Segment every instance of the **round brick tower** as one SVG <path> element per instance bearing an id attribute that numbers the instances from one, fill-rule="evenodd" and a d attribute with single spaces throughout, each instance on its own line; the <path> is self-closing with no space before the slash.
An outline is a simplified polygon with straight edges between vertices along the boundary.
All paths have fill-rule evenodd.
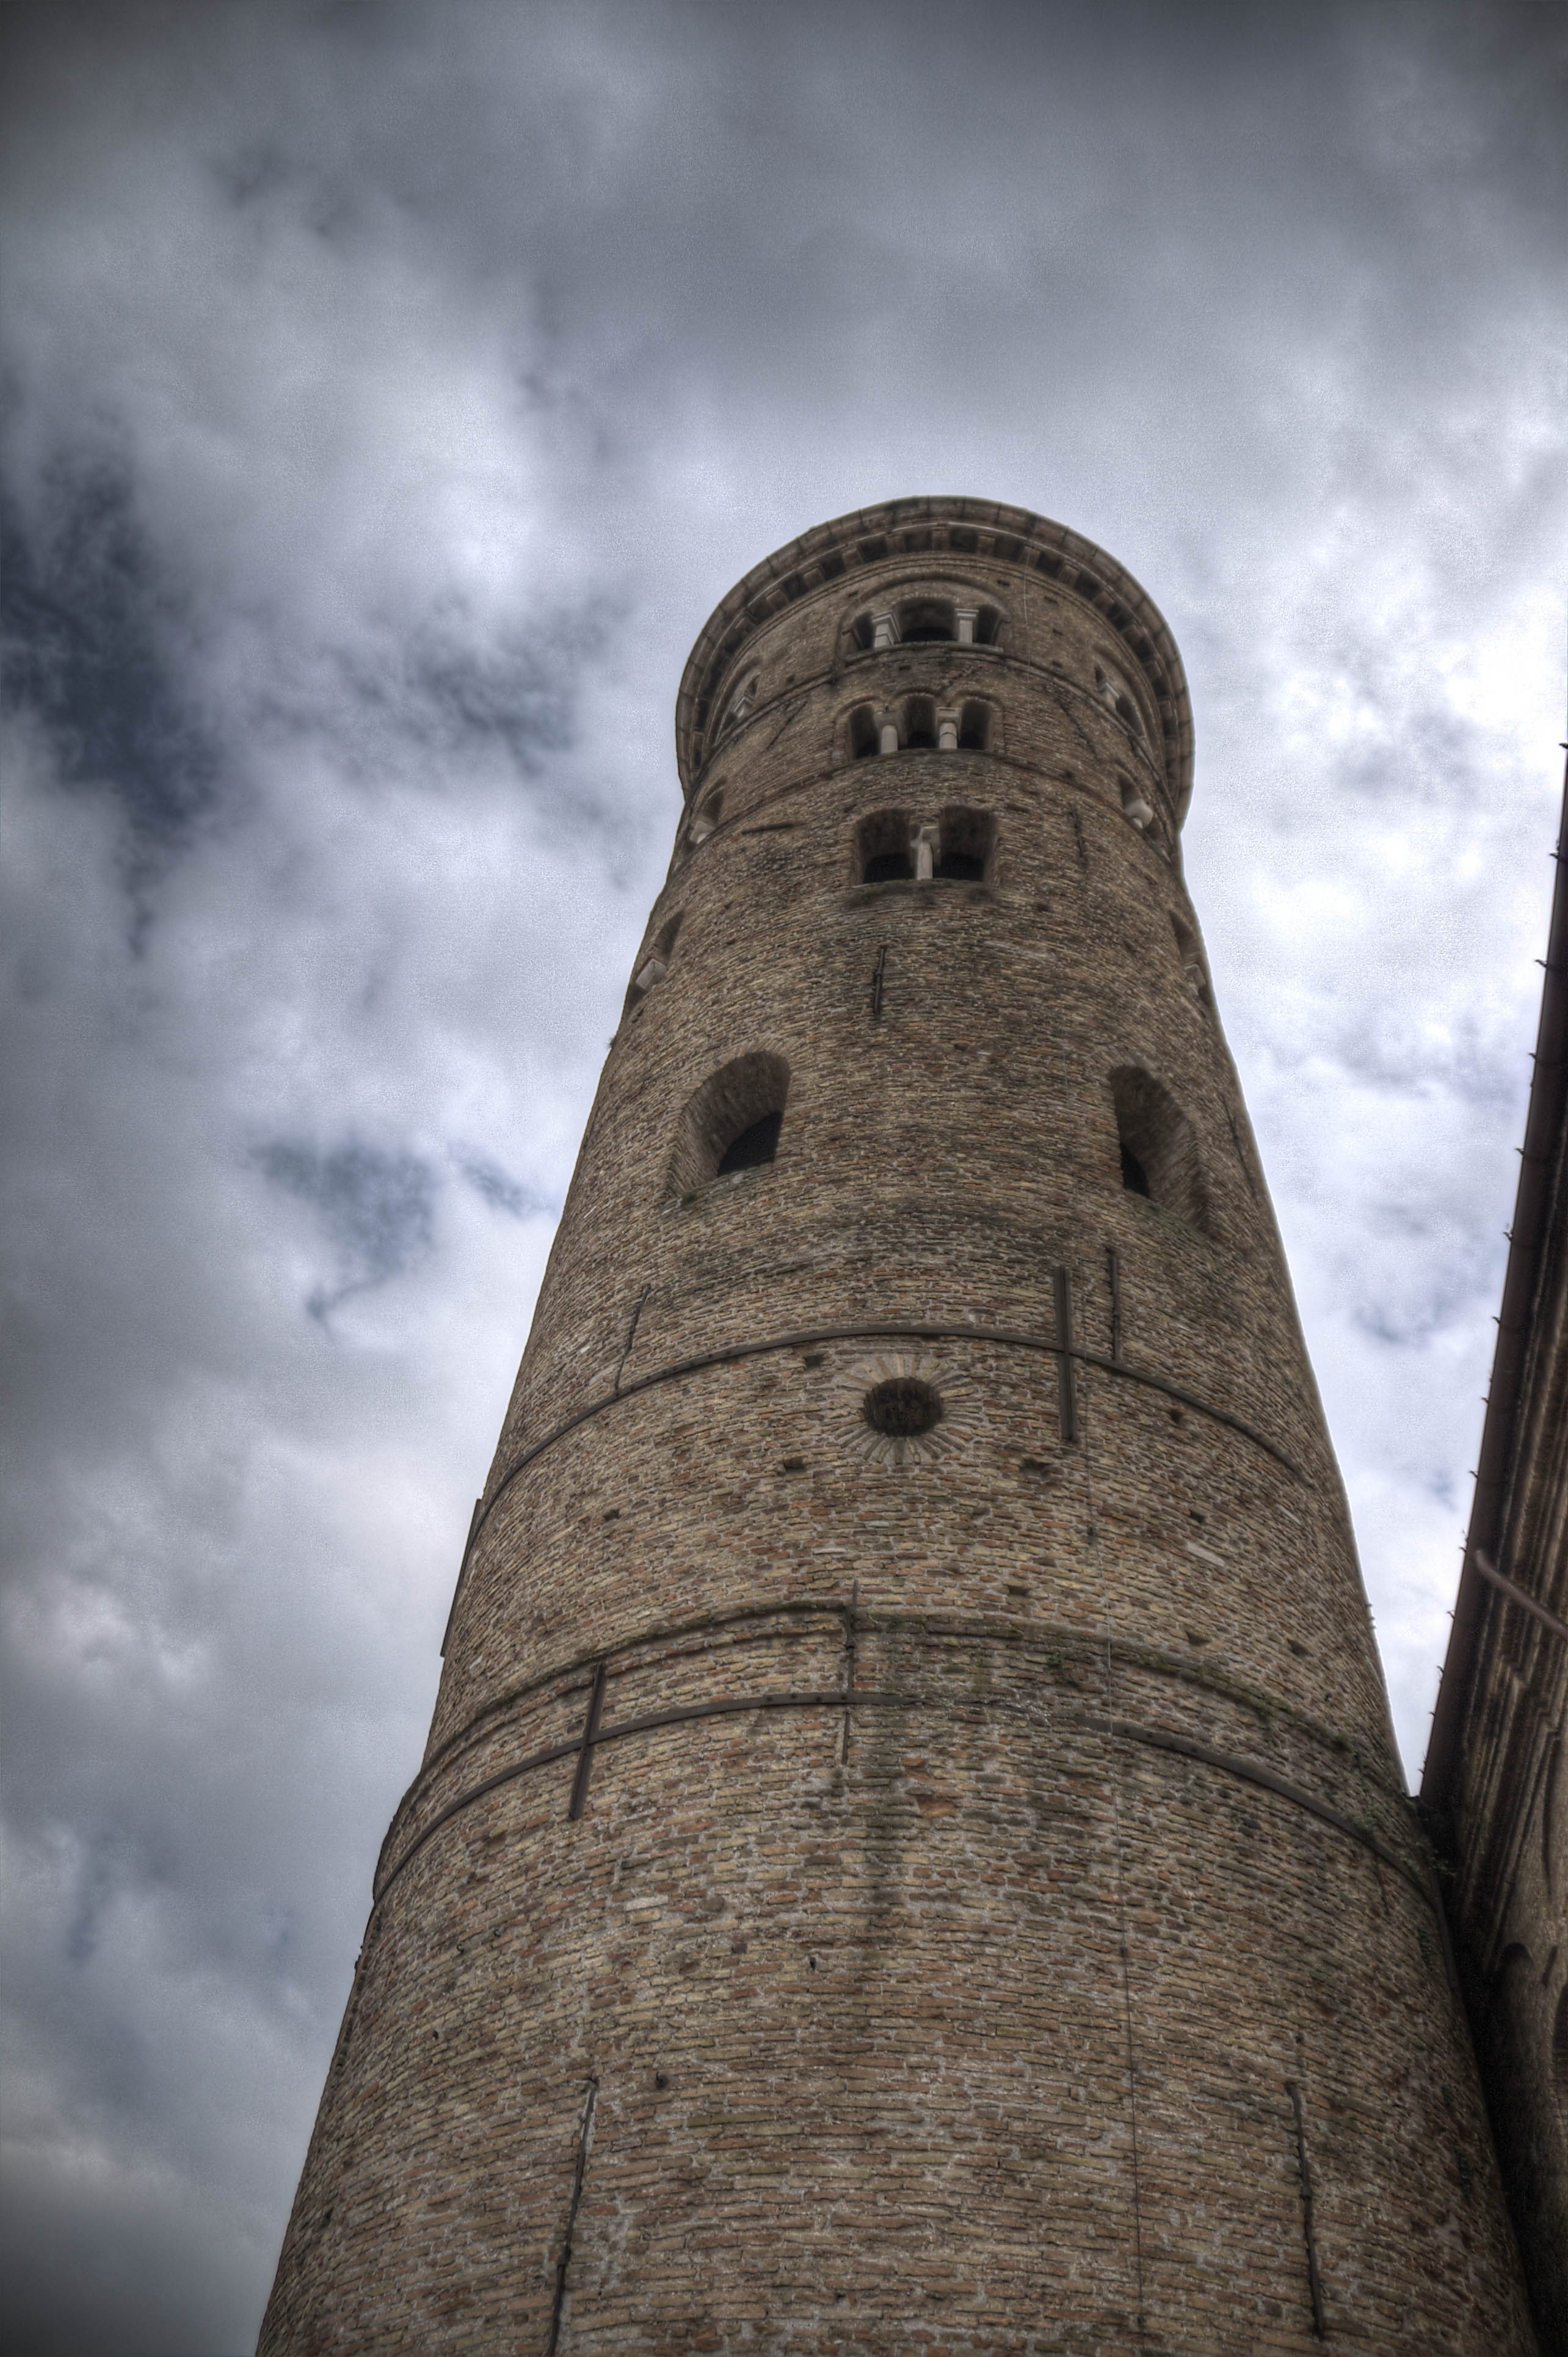
<path id="1" fill-rule="evenodd" d="M 1404 1792 L 1345 1504 L 1178 858 L 1192 744 L 1182 665 L 1159 613 L 1116 563 L 1057 523 L 981 501 L 900 500 L 813 530 L 746 576 L 701 633 L 677 705 L 684 814 L 585 1137 L 499 1447 L 460 1573 L 426 1758 L 386 1837 L 371 1915 L 260 2342 L 272 2352 L 982 2352 L 1522 2357 L 1533 2347 L 1424 1849 Z"/>

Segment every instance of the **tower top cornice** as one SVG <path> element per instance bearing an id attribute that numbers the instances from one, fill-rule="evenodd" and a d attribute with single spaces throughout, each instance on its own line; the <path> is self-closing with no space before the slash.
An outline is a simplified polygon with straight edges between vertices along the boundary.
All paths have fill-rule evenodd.
<path id="1" fill-rule="evenodd" d="M 1159 714 L 1165 783 L 1178 823 L 1186 812 L 1192 782 L 1193 727 L 1185 671 L 1170 629 L 1151 598 L 1132 576 L 1102 549 L 1061 523 L 1003 503 L 950 495 L 892 500 L 818 525 L 759 562 L 727 593 L 700 632 L 684 670 L 676 706 L 677 764 L 683 792 L 689 797 L 699 778 L 711 739 L 714 695 L 732 662 L 753 635 L 793 604 L 844 582 L 918 558 L 949 557 L 1005 566 L 1025 576 L 1036 572 L 1058 589 L 1083 599 L 1120 638 L 1146 682 Z"/>

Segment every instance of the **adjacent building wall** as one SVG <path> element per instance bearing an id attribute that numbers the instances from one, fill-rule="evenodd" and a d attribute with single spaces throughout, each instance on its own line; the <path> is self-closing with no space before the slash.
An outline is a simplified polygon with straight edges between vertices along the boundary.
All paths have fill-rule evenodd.
<path id="1" fill-rule="evenodd" d="M 1543 2350 L 1568 2353 L 1568 885 L 1562 862 L 1568 834 L 1562 834 L 1535 1065 L 1498 1336 L 1464 1571 L 1423 1780 L 1423 1801 L 1444 1854 L 1449 1911 L 1489 2105 Z"/>

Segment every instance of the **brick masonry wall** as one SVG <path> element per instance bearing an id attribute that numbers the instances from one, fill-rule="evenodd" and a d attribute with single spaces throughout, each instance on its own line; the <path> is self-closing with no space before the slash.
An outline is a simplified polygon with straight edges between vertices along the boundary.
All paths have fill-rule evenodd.
<path id="1" fill-rule="evenodd" d="M 1181 880 L 1170 678 L 1071 583 L 1040 571 L 1038 534 L 957 533 L 965 502 L 920 502 L 927 544 L 860 560 L 864 518 L 811 537 L 829 562 L 682 689 L 689 805 L 648 942 L 681 919 L 667 974 L 629 1007 L 607 1061 L 455 1606 L 430 1746 L 383 1847 L 371 1917 L 263 2334 L 263 2352 L 1150 2352 L 1215 2357 L 1316 2349 L 1510 2357 L 1534 2349 L 1420 1835 L 1405 1797 L 1347 1515 L 1235 1072 L 1192 959 L 1199 928 Z M 789 1073 L 777 1159 L 679 1196 L 670 1176 L 684 1106 L 720 1066 L 764 1051 Z M 1149 1073 L 1190 1125 L 1205 1225 L 1123 1188 L 1111 1073 Z M 984 882 L 858 881 L 856 830 L 880 810 L 930 823 L 956 807 L 991 814 L 996 843 Z M 917 695 L 993 707 L 989 749 L 852 757 L 849 714 Z M 918 595 L 999 609 L 999 643 L 855 648 L 854 619 Z M 891 1374 L 934 1386 L 942 1420 L 918 1439 L 879 1443 L 862 1404 Z M 1069 1413 L 1054 1304 L 1066 1270 L 1076 1344 Z M 749 709 L 697 749 L 692 713 L 721 716 L 755 673 Z M 1142 727 L 1116 716 L 1096 667 L 1133 698 Z M 1122 815 L 1130 787 L 1155 812 L 1144 833 Z"/>

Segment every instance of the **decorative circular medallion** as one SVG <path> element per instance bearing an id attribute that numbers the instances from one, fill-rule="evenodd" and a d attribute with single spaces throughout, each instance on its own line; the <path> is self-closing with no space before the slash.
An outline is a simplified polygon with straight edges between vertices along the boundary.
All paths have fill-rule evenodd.
<path id="1" fill-rule="evenodd" d="M 926 1352 L 890 1351 L 848 1363 L 835 1383 L 845 1410 L 841 1429 L 847 1450 L 868 1464 L 897 1469 L 933 1462 L 962 1447 L 973 1436 L 972 1387 Z"/>
<path id="2" fill-rule="evenodd" d="M 913 1376 L 892 1376 L 874 1385 L 865 1394 L 863 1405 L 866 1422 L 875 1432 L 885 1436 L 908 1438 L 918 1437 L 931 1430 L 943 1415 L 941 1397 L 932 1386 Z"/>

